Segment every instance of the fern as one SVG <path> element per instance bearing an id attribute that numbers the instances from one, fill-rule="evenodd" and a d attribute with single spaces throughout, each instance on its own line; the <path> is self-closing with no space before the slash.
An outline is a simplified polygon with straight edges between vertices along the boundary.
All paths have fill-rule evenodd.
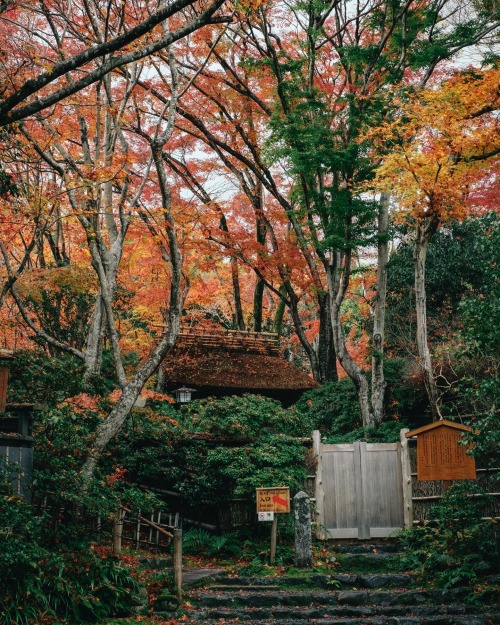
<path id="1" fill-rule="evenodd" d="M 218 555 L 230 555 L 238 557 L 242 551 L 240 544 L 235 534 L 214 535 L 201 528 L 192 528 L 183 535 L 183 550 L 187 553 L 201 553 L 211 557 Z"/>

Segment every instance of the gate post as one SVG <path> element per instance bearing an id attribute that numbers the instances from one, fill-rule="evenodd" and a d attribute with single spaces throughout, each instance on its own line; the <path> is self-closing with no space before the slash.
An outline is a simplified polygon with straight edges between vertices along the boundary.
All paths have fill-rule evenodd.
<path id="1" fill-rule="evenodd" d="M 411 465 L 409 451 L 409 442 L 405 435 L 409 431 L 407 428 L 400 431 L 401 453 L 402 481 L 403 499 L 404 527 L 407 529 L 413 527 L 413 511 L 412 488 Z"/>
<path id="2" fill-rule="evenodd" d="M 370 539 L 370 526 L 366 507 L 365 494 L 364 490 L 367 482 L 366 467 L 366 442 L 358 441 L 353 443 L 354 463 L 354 469 L 356 488 L 356 499 L 358 523 L 358 539 L 363 540 Z"/>
<path id="3" fill-rule="evenodd" d="M 322 475 L 323 472 L 321 435 L 319 430 L 314 430 L 312 434 L 313 446 L 313 453 L 316 463 L 315 495 L 316 538 L 320 540 L 324 540 L 327 538 L 325 529 L 323 480 Z"/>

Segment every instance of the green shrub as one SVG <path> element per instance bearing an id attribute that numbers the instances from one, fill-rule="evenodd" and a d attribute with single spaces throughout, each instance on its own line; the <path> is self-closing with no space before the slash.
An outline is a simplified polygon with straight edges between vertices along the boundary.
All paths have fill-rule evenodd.
<path id="1" fill-rule="evenodd" d="M 228 491 L 237 496 L 247 497 L 251 499 L 255 498 L 255 489 L 259 487 L 274 486 L 289 486 L 292 492 L 299 491 L 306 476 L 305 463 L 305 449 L 298 440 L 289 436 L 276 434 L 263 434 L 250 444 L 240 447 L 216 447 L 207 451 L 204 469 L 205 475 L 216 482 L 222 490 L 221 494 Z"/>
<path id="2" fill-rule="evenodd" d="M 23 499 L 11 494 L 7 485 L 3 484 L 0 496 L 0 569 L 0 625 L 31 625 L 41 622 L 54 622 L 69 621 L 73 623 L 99 622 L 104 618 L 114 615 L 129 614 L 133 606 L 137 604 L 136 595 L 139 585 L 131 570 L 119 560 L 111 557 L 101 558 L 89 548 L 85 539 L 71 552 L 52 546 L 49 537 L 51 525 L 47 515 L 35 516 L 33 507 Z"/>
<path id="3" fill-rule="evenodd" d="M 418 572 L 424 580 L 432 582 L 441 587 L 448 588 L 464 583 L 475 583 L 479 581 L 480 575 L 494 572 L 500 560 L 500 552 L 496 524 L 490 520 L 480 519 L 491 502 L 491 497 L 478 489 L 476 483 L 462 482 L 453 485 L 439 502 L 430 509 L 427 521 L 422 525 L 403 531 L 400 536 L 405 553 L 401 564 L 407 569 Z"/>
<path id="4" fill-rule="evenodd" d="M 295 405 L 295 409 L 306 420 L 311 423 L 309 431 L 302 435 L 309 435 L 313 429 L 319 429 L 322 433 L 345 434 L 361 426 L 362 422 L 357 393 L 353 383 L 348 377 L 335 382 L 328 382 L 319 388 L 306 392 Z"/>
<path id="5" fill-rule="evenodd" d="M 245 394 L 240 397 L 225 397 L 221 399 L 210 398 L 205 400 L 193 401 L 183 407 L 178 419 L 185 429 L 191 432 L 199 432 L 208 433 L 216 436 L 235 439 L 259 436 L 264 431 L 299 436 L 311 435 L 312 423 L 301 414 L 292 409 L 284 409 L 278 401 L 258 395 Z"/>
<path id="6" fill-rule="evenodd" d="M 352 443 L 356 441 L 364 441 L 374 443 L 391 443 L 400 441 L 400 430 L 408 426 L 405 421 L 388 421 L 377 427 L 371 428 L 360 428 L 351 431 L 345 434 L 335 435 L 328 435 L 323 437 L 325 444 L 331 444 Z"/>
<path id="7" fill-rule="evenodd" d="M 295 436 L 303 434 L 301 426 L 302 417 L 297 411 L 283 409 L 277 401 L 258 396 L 245 395 L 241 397 L 229 397 L 221 399 L 210 399 L 193 402 L 178 412 L 179 426 L 166 427 L 160 435 L 161 467 L 162 485 L 182 493 L 185 499 L 211 505 L 226 501 L 236 495 L 253 501 L 256 487 L 283 485 L 298 490 L 306 476 L 305 462 L 306 450 Z"/>
<path id="8" fill-rule="evenodd" d="M 14 358 L 9 365 L 10 372 L 9 377 L 8 400 L 12 402 L 44 403 L 50 406 L 55 406 L 67 398 L 86 392 L 93 394 L 107 394 L 116 387 L 114 369 L 111 354 L 103 351 L 103 365 L 101 374 L 92 378 L 85 386 L 83 382 L 84 368 L 82 361 L 75 357 L 65 354 L 50 356 L 43 350 L 20 350 L 14 353 Z"/>

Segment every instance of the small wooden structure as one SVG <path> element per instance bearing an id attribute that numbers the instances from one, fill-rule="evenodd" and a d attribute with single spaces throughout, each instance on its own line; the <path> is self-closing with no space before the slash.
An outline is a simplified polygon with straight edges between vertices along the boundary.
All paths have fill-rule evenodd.
<path id="1" fill-rule="evenodd" d="M 474 458 L 466 453 L 470 447 L 459 443 L 462 439 L 462 433 L 473 431 L 470 427 L 445 420 L 441 420 L 404 434 L 408 438 L 417 437 L 417 476 L 419 481 L 456 480 L 469 480 L 476 479 L 476 468 Z"/>
<path id="2" fill-rule="evenodd" d="M 285 405 L 290 405 L 296 402 L 304 391 L 320 386 L 309 375 L 285 360 L 280 356 L 278 336 L 274 334 L 196 327 L 194 328 L 182 328 L 174 349 L 162 363 L 166 391 L 171 392 L 180 387 L 189 387 L 196 390 L 196 398 L 217 397 L 254 393 L 277 399 Z"/>

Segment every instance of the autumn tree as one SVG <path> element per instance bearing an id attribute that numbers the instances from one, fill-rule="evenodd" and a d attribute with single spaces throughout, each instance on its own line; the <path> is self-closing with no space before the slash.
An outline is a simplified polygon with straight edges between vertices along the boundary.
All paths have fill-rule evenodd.
<path id="1" fill-rule="evenodd" d="M 98 429 L 82 474 L 87 478 L 91 476 L 106 444 L 117 432 L 129 413 L 143 386 L 175 342 L 183 303 L 189 283 L 182 271 L 182 255 L 179 243 L 175 211 L 162 153 L 172 134 L 177 101 L 178 79 L 171 43 L 206 23 L 224 18 L 212 17 L 222 2 L 206 6 L 192 5 L 192 13 L 179 11 L 188 4 L 175 3 L 153 14 L 153 23 L 158 24 L 157 41 L 137 42 L 132 51 L 113 56 L 114 47 L 108 49 L 107 41 L 130 30 L 136 39 L 144 31 L 134 30 L 134 16 L 124 16 L 125 7 L 108 6 L 108 13 L 95 6 L 86 4 L 80 27 L 65 15 L 41 11 L 39 20 L 47 19 L 47 38 L 40 41 L 34 34 L 36 45 L 23 47 L 11 61 L 20 63 L 16 76 L 24 85 L 16 85 L 5 105 L 11 111 L 39 88 L 47 76 L 41 73 L 42 82 L 26 77 L 22 71 L 36 70 L 36 56 L 30 66 L 23 54 L 36 51 L 40 58 L 47 54 L 46 66 L 54 59 L 50 74 L 55 81 L 60 76 L 63 85 L 45 98 L 39 94 L 28 108 L 21 104 L 14 114 L 7 113 L 6 123 L 32 115 L 16 128 L 16 139 L 27 155 L 26 162 L 37 163 L 44 173 L 34 187 L 40 196 L 47 181 L 54 183 L 44 198 L 54 197 L 58 212 L 50 208 L 50 201 L 44 201 L 47 228 L 36 225 L 34 243 L 26 245 L 28 261 L 31 248 L 43 254 L 57 223 L 69 220 L 78 224 L 86 262 L 91 264 L 97 278 L 96 299 L 84 349 L 74 347 L 51 336 L 36 324 L 26 308 L 18 281 L 24 269 L 22 261 L 13 268 L 7 247 L 2 248 L 7 275 L 6 288 L 15 300 L 25 322 L 40 339 L 56 348 L 68 351 L 85 361 L 88 374 L 99 372 L 103 338 L 108 339 L 122 396 Z M 149 245 L 155 245 L 168 269 L 165 273 L 169 283 L 161 289 L 166 330 L 148 355 L 132 375 L 125 370 L 115 305 L 120 266 L 131 224 L 137 218 L 149 236 Z M 141 71 L 151 76 L 155 71 L 168 86 L 168 101 L 156 111 L 135 98 L 135 90 Z M 76 51 L 93 37 L 100 41 L 96 71 L 86 65 L 84 78 L 77 72 L 63 72 L 70 49 Z M 16 13 L 19 23 L 6 18 L 23 36 L 34 35 L 23 29 L 28 21 Z M 78 68 L 78 61 L 93 62 L 94 47 L 89 55 L 74 55 L 70 68 Z M 73 98 L 51 109 L 49 114 L 42 116 L 39 111 L 71 94 Z M 17 144 L 11 140 L 5 152 L 14 154 Z M 119 75 L 109 71 L 125 65 L 128 71 Z M 30 205 L 32 224 L 37 214 Z M 128 36 L 119 39 L 124 45 L 131 40 Z M 109 58 L 101 57 L 108 50 Z M 143 58 L 142 63 L 130 63 Z"/>
<path id="2" fill-rule="evenodd" d="M 0 6 L 0 29 L 3 45 L 0 73 L 1 102 L 0 107 L 0 126 L 11 124 L 40 113 L 82 90 L 100 81 L 112 71 L 151 56 L 207 24 L 228 21 L 228 17 L 217 14 L 225 0 L 217 0 L 207 3 L 190 0 L 129 5 L 120 0 L 109 0 L 103 4 L 92 2 L 78 2 L 68 5 L 57 0 L 40 2 L 33 4 L 9 0 Z M 161 25 L 167 21 L 173 26 L 165 31 Z"/>
<path id="3" fill-rule="evenodd" d="M 439 65 L 466 47 L 476 44 L 496 28 L 495 16 L 480 8 L 475 12 L 448 13 L 455 5 L 451 2 L 411 2 L 383 3 L 352 11 L 345 2 L 319 7 L 313 4 L 263 5 L 237 29 L 229 28 L 201 43 L 200 49 L 211 54 L 214 62 L 198 70 L 191 91 L 179 103 L 180 129 L 209 148 L 249 197 L 259 181 L 265 194 L 263 215 L 267 233 L 266 256 L 278 258 L 281 242 L 271 218 L 265 220 L 267 207 L 273 202 L 283 211 L 309 281 L 309 288 L 318 302 L 318 317 L 327 319 L 328 333 L 322 334 L 319 342 L 324 348 L 330 335 L 338 359 L 358 388 L 364 421 L 366 425 L 382 420 L 384 388 L 383 368 L 384 352 L 383 316 L 387 251 L 388 196 L 380 204 L 369 200 L 362 192 L 375 164 L 360 141 L 360 130 L 367 125 L 372 126 L 395 112 L 386 91 L 389 85 L 408 83 L 423 87 Z M 377 244 L 379 248 L 379 280 L 375 302 L 371 392 L 364 368 L 352 358 L 347 348 L 342 322 L 342 307 L 349 285 L 355 256 L 363 246 Z M 303 293 L 297 286 L 286 262 L 275 263 L 281 280 L 269 284 L 290 309 L 296 331 L 309 358 L 316 379 L 324 379 L 318 356 L 305 334 L 299 303 Z M 191 69 L 198 64 L 186 53 L 184 65 Z M 252 110 L 251 122 L 243 111 Z M 378 233 L 372 225 L 378 221 Z"/>
<path id="4" fill-rule="evenodd" d="M 401 102 L 401 114 L 399 118 L 383 125 L 371 135 L 378 140 L 382 150 L 390 149 L 377 173 L 379 188 L 390 188 L 397 193 L 399 205 L 398 218 L 410 226 L 414 239 L 415 297 L 418 351 L 433 418 L 441 419 L 440 400 L 428 340 L 426 305 L 426 256 L 430 240 L 440 227 L 452 221 L 460 221 L 477 210 L 476 195 L 483 187 L 487 187 L 498 170 L 498 155 L 500 151 L 498 114 L 498 89 L 500 70 L 494 68 L 487 70 L 473 70 L 461 71 L 437 88 L 429 88 L 412 95 L 407 102 Z"/>

